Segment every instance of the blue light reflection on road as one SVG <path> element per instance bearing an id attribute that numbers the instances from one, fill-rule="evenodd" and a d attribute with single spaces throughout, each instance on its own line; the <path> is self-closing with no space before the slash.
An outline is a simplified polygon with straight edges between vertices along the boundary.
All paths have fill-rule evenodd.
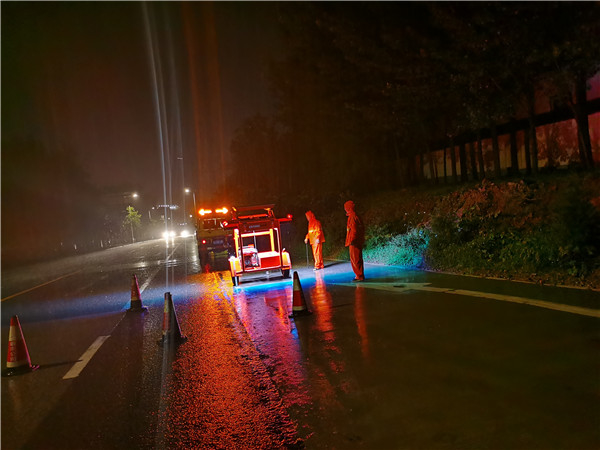
<path id="1" fill-rule="evenodd" d="M 231 287 L 231 301 L 252 342 L 291 415 L 302 424 L 301 435 L 308 437 L 314 433 L 312 418 L 321 416 L 323 410 L 337 411 L 345 418 L 338 401 L 340 393 L 344 396 L 351 395 L 360 383 L 354 370 L 358 367 L 362 371 L 371 366 L 373 357 L 372 343 L 369 334 L 370 327 L 365 288 L 359 283 L 351 287 L 336 285 L 340 283 L 349 283 L 354 277 L 350 264 L 346 262 L 328 262 L 325 270 L 315 271 L 304 267 L 296 269 L 306 301 L 313 314 L 309 316 L 290 318 L 293 300 L 293 280 L 279 277 L 271 279 L 243 280 L 239 287 Z M 368 265 L 365 272 L 368 280 L 384 280 L 411 277 L 412 273 L 403 269 Z M 347 355 L 353 355 L 350 362 Z"/>

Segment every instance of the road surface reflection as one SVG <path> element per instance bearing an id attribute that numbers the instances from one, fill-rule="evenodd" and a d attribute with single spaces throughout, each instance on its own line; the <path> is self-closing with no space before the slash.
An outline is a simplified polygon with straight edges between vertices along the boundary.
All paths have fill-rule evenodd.
<path id="1" fill-rule="evenodd" d="M 180 346 L 175 354 L 172 375 L 166 377 L 165 405 L 161 422 L 165 424 L 166 448 L 294 448 L 298 445 L 294 426 L 281 403 L 280 397 L 262 363 L 260 355 L 255 350 L 240 324 L 231 305 L 231 288 L 226 286 L 217 274 L 212 273 L 190 276 L 190 280 L 198 289 L 196 295 L 183 299 L 176 305 L 181 323 L 185 323 L 188 341 Z"/>
<path id="2" fill-rule="evenodd" d="M 335 435 L 347 426 L 349 410 L 341 399 L 354 395 L 360 384 L 349 367 L 365 366 L 370 358 L 368 331 L 366 319 L 364 289 L 358 285 L 353 296 L 349 297 L 332 294 L 333 285 L 327 284 L 332 278 L 348 278 L 344 274 L 317 272 L 302 273 L 302 290 L 313 315 L 290 318 L 293 299 L 293 282 L 288 280 L 251 284 L 232 290 L 232 300 L 239 317 L 258 352 L 290 415 L 297 423 L 299 435 L 308 440 L 313 445 L 318 441 L 320 446 L 328 441 L 322 437 L 324 427 Z M 348 313 L 354 316 L 353 320 L 347 321 Z"/>

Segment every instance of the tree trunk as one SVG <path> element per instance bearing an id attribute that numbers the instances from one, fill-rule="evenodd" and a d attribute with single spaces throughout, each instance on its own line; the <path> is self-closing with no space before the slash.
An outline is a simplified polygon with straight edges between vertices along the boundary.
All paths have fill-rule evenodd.
<path id="1" fill-rule="evenodd" d="M 532 171 L 531 159 L 530 144 L 530 137 L 529 128 L 528 128 L 524 130 L 524 145 L 525 157 L 526 171 L 526 175 L 531 175 Z"/>
<path id="2" fill-rule="evenodd" d="M 473 178 L 474 180 L 478 180 L 477 165 L 475 153 L 475 145 L 473 141 L 472 140 L 469 144 L 469 149 L 471 165 L 472 172 Z"/>
<path id="3" fill-rule="evenodd" d="M 494 170 L 496 178 L 500 178 L 502 174 L 501 169 L 500 155 L 498 139 L 497 128 L 494 123 L 491 128 L 492 142 L 492 147 L 494 162 Z"/>
<path id="4" fill-rule="evenodd" d="M 437 165 L 434 156 L 434 152 L 430 150 L 428 153 L 429 158 L 430 172 L 432 182 L 437 185 L 438 184 L 438 180 Z"/>
<path id="5" fill-rule="evenodd" d="M 454 145 L 453 140 L 451 140 L 450 149 L 451 162 L 452 178 L 454 184 L 458 183 L 457 169 L 456 164 L 456 154 Z"/>
<path id="6" fill-rule="evenodd" d="M 461 172 L 461 177 L 460 175 L 461 182 L 467 182 L 468 180 L 468 169 L 467 164 L 466 149 L 465 144 L 466 143 L 462 142 L 459 145 L 459 156 Z"/>
<path id="7" fill-rule="evenodd" d="M 585 78 L 578 80 L 575 91 L 576 97 L 576 103 L 569 102 L 573 111 L 577 126 L 579 147 L 580 157 L 582 164 L 585 169 L 592 169 L 594 166 L 589 129 L 589 123 L 587 110 L 586 87 L 586 83 Z"/>
<path id="8" fill-rule="evenodd" d="M 532 170 L 533 174 L 537 174 L 539 170 L 538 156 L 537 137 L 535 119 L 535 91 L 536 90 L 532 89 L 530 98 L 529 121 L 529 136 L 528 138 L 531 145 L 530 152 L 531 150 L 531 160 Z"/>
<path id="9" fill-rule="evenodd" d="M 518 152 L 516 132 L 516 128 L 514 118 L 511 122 L 510 142 L 511 164 L 511 169 L 510 171 L 513 176 L 518 176 L 519 174 Z"/>
<path id="10" fill-rule="evenodd" d="M 447 151 L 446 147 L 444 147 L 443 154 L 443 159 L 444 177 L 444 182 L 446 185 L 447 181 Z"/>
<path id="11" fill-rule="evenodd" d="M 481 137 L 479 133 L 477 135 L 477 154 L 479 165 L 479 170 L 481 178 L 481 179 L 485 179 L 486 174 L 485 173 L 485 165 L 483 155 L 483 149 Z"/>
<path id="12" fill-rule="evenodd" d="M 418 176 L 417 180 L 417 184 L 421 184 L 423 182 L 425 178 L 424 167 L 424 157 L 423 153 L 421 153 L 416 156 L 416 163 L 419 165 L 417 174 Z"/>

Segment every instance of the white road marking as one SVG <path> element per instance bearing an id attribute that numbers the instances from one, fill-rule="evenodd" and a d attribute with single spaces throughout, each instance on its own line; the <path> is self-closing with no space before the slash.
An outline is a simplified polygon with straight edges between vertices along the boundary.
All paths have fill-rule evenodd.
<path id="1" fill-rule="evenodd" d="M 485 298 L 502 301 L 522 304 L 592 317 L 600 318 L 600 310 L 575 306 L 561 304 L 522 297 L 458 289 L 433 287 L 428 283 L 404 283 L 400 282 L 390 283 L 378 283 L 364 282 L 362 283 L 334 283 L 338 285 L 355 287 L 359 285 L 362 287 L 396 292 L 400 293 L 410 291 L 423 291 L 443 293 Z"/>
<path id="2" fill-rule="evenodd" d="M 75 271 L 55 279 L 33 287 L 17 293 L 11 295 L 1 299 L 1 302 L 15 297 L 31 291 L 36 289 L 47 285 L 65 278 L 73 275 L 81 271 L 81 269 L 76 271 Z"/>
<path id="3" fill-rule="evenodd" d="M 94 355 L 100 347 L 110 336 L 99 336 L 92 344 L 84 353 L 80 358 L 71 368 L 65 375 L 62 379 L 70 379 L 78 377 L 81 372 L 89 362 Z"/>
<path id="4" fill-rule="evenodd" d="M 140 294 L 144 292 L 145 290 L 150 284 L 153 279 L 156 275 L 161 269 L 160 267 L 154 271 L 148 278 L 140 288 Z"/>
<path id="5" fill-rule="evenodd" d="M 99 336 L 79 359 L 63 377 L 63 379 L 70 379 L 78 377 L 81 372 L 86 366 L 101 346 L 111 335 L 106 336 Z M 140 293 L 142 293 L 149 285 L 160 269 L 159 267 L 154 273 L 152 273 L 140 288 Z M 52 282 L 76 273 L 74 272 L 65 276 L 44 284 L 48 284 Z M 168 255 L 167 260 L 171 258 L 176 249 L 173 249 L 171 253 Z M 21 293 L 5 298 L 7 299 L 20 294 Z M 41 285 L 30 289 L 31 290 L 44 285 Z M 2 299 L 3 302 L 6 299 Z"/>

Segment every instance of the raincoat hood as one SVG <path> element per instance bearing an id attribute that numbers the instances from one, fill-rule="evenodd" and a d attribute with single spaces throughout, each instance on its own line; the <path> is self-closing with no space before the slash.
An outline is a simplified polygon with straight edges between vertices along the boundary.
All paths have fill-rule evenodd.
<path id="1" fill-rule="evenodd" d="M 344 208 L 347 214 L 348 215 L 350 215 L 352 213 L 354 213 L 355 206 L 354 202 L 350 200 L 344 203 Z"/>
<path id="2" fill-rule="evenodd" d="M 305 214 L 308 221 L 314 220 L 315 218 L 315 216 L 313 212 L 309 210 Z"/>

